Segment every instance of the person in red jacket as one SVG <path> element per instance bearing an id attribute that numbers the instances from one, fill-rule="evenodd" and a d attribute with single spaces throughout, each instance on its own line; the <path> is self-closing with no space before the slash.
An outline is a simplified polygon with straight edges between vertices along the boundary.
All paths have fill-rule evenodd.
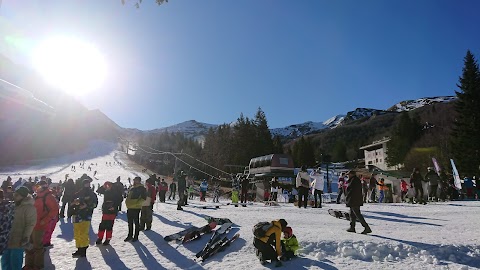
<path id="1" fill-rule="evenodd" d="M 407 194 L 408 190 L 408 183 L 403 179 L 401 179 L 400 187 L 401 189 L 401 201 L 404 202 L 405 200 L 405 195 Z"/>
<path id="2" fill-rule="evenodd" d="M 44 269 L 44 253 L 43 240 L 44 232 L 47 226 L 52 219 L 58 216 L 59 210 L 58 202 L 48 187 L 48 184 L 42 176 L 42 180 L 37 184 L 35 201 L 34 205 L 37 213 L 37 221 L 30 238 L 33 248 L 26 251 L 25 261 L 25 265 L 24 269 Z"/>
<path id="3" fill-rule="evenodd" d="M 160 202 L 165 202 L 165 200 L 166 194 L 168 190 L 168 186 L 164 179 L 163 178 L 159 184 L 159 198 Z"/>

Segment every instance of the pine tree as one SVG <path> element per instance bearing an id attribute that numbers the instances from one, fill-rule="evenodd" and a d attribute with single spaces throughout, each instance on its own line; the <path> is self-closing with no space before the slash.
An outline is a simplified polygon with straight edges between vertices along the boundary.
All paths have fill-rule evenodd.
<path id="1" fill-rule="evenodd" d="M 468 50 L 464 60 L 464 66 L 462 71 L 462 75 L 459 79 L 459 84 L 457 84 L 459 91 L 455 91 L 456 95 L 458 99 L 455 105 L 457 116 L 455 120 L 451 139 L 452 143 L 452 150 L 456 164 L 459 170 L 462 175 L 470 176 L 474 174 L 478 174 L 480 163 L 480 112 L 479 108 L 480 100 L 480 70 L 474 55 Z"/>
<path id="2" fill-rule="evenodd" d="M 389 166 L 393 166 L 399 164 L 403 164 L 404 160 L 413 144 L 419 137 L 421 133 L 421 125 L 420 125 L 417 117 L 410 118 L 409 112 L 401 112 L 399 120 L 395 127 L 389 142 L 387 144 L 387 156 L 386 161 Z"/>

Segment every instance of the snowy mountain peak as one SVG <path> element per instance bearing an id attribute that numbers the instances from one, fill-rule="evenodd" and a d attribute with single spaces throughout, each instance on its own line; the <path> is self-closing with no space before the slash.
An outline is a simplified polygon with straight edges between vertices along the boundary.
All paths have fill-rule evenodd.
<path id="1" fill-rule="evenodd" d="M 414 100 L 408 100 L 402 101 L 394 105 L 388 109 L 386 110 L 389 111 L 399 112 L 406 111 L 410 111 L 424 106 L 429 105 L 436 103 L 445 103 L 450 102 L 457 99 L 455 96 L 441 96 L 437 97 L 430 97 L 422 98 Z"/>

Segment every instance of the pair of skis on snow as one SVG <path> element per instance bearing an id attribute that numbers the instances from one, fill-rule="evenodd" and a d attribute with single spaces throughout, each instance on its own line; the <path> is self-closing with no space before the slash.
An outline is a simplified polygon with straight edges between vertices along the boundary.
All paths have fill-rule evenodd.
<path id="1" fill-rule="evenodd" d="M 226 235 L 230 230 L 233 224 L 229 219 L 208 217 L 207 220 L 208 224 L 200 228 L 196 227 L 191 227 L 184 230 L 175 234 L 169 235 L 164 237 L 164 241 L 171 241 L 175 240 L 184 243 L 198 239 L 204 234 L 212 232 L 212 230 L 218 225 L 222 225 L 217 230 L 213 231 L 213 233 L 209 240 L 201 251 L 200 251 L 194 256 L 204 262 L 206 259 L 223 250 L 239 237 L 239 234 L 234 235 L 230 240 Z"/>

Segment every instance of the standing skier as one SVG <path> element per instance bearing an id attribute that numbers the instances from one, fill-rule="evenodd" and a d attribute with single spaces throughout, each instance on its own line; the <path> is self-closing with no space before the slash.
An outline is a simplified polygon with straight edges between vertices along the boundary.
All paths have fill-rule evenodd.
<path id="1" fill-rule="evenodd" d="M 434 201 L 438 201 L 437 191 L 438 189 L 438 185 L 440 181 L 440 179 L 439 175 L 435 172 L 433 167 L 428 167 L 427 169 L 428 171 L 424 178 L 425 178 L 425 181 L 428 181 L 429 185 L 429 200 Z"/>
<path id="2" fill-rule="evenodd" d="M 346 206 L 350 208 L 350 227 L 346 232 L 356 232 L 355 228 L 356 220 L 357 218 L 364 228 L 362 234 L 367 234 L 372 232 L 369 226 L 366 222 L 362 214 L 361 213 L 360 208 L 363 204 L 362 187 L 360 179 L 356 176 L 356 172 L 352 170 L 348 172 L 348 185 L 346 191 Z"/>
<path id="3" fill-rule="evenodd" d="M 338 194 L 336 202 L 338 204 L 340 204 L 341 197 L 345 190 L 345 172 L 342 172 L 341 175 L 338 180 Z"/>
<path id="4" fill-rule="evenodd" d="M 241 187 L 241 203 L 245 203 L 247 202 L 249 187 L 249 180 L 246 176 L 242 176 Z"/>
<path id="5" fill-rule="evenodd" d="M 324 180 L 323 176 L 319 171 L 319 169 L 315 169 L 310 175 L 310 176 L 313 180 L 311 184 L 313 188 L 314 204 L 313 208 L 322 208 L 322 197 L 324 186 Z M 317 196 L 319 198 L 319 202 L 317 205 Z"/>
<path id="6" fill-rule="evenodd" d="M 423 182 L 425 181 L 420 172 L 418 168 L 414 168 L 412 173 L 410 177 L 410 182 L 411 186 L 415 189 L 415 196 L 418 203 L 421 203 L 426 204 L 424 197 Z"/>
<path id="7" fill-rule="evenodd" d="M 206 193 L 208 188 L 208 184 L 205 178 L 201 183 L 199 189 L 200 187 L 200 201 L 204 201 L 205 203 L 206 199 Z"/>
<path id="8" fill-rule="evenodd" d="M 176 182 L 175 184 L 175 180 L 174 178 L 172 182 L 169 186 L 170 193 L 168 199 L 169 200 L 175 200 L 176 193 L 177 187 Z"/>
<path id="9" fill-rule="evenodd" d="M 177 176 L 178 186 L 179 199 L 177 202 L 177 210 L 183 210 L 182 206 L 186 205 L 187 198 L 186 193 L 186 174 L 184 171 L 180 171 Z"/>
<path id="10" fill-rule="evenodd" d="M 143 202 L 144 202 L 147 196 L 145 187 L 141 183 L 141 178 L 137 176 L 133 180 L 133 184 L 129 189 L 126 201 L 127 210 L 128 232 L 128 236 L 123 240 L 128 243 L 129 241 L 134 242 L 138 241 L 138 237 L 140 229 L 140 224 L 139 217 Z"/>

